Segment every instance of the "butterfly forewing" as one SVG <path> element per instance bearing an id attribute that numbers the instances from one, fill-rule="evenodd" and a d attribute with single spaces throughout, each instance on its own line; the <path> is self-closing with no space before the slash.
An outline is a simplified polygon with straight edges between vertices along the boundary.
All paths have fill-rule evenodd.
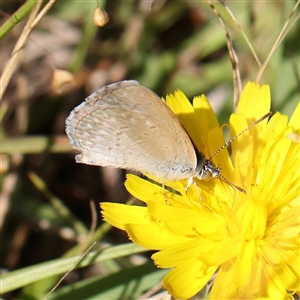
<path id="1" fill-rule="evenodd" d="M 102 88 L 87 98 L 82 104 L 75 108 L 66 121 L 66 131 L 74 148 L 82 152 L 76 156 L 77 162 L 94 165 L 114 167 L 134 170 L 166 180 L 174 180 L 185 179 L 193 175 L 197 163 L 194 147 L 188 135 L 178 119 L 162 100 L 153 92 L 135 81 L 122 81 Z"/>

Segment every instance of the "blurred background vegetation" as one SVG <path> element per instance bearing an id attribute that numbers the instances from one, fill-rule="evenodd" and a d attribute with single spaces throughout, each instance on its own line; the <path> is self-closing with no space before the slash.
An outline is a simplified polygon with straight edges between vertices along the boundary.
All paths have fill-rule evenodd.
<path id="1" fill-rule="evenodd" d="M 136 299 L 142 296 L 149 298 L 156 294 L 156 300 L 167 295 L 160 288 L 160 282 L 166 271 L 155 268 L 149 258 L 152 253 L 141 254 L 144 250 L 129 243 L 125 234 L 102 223 L 99 211 L 99 201 L 125 202 L 131 199 L 123 186 L 125 176 L 123 171 L 76 164 L 74 160 L 74 154 L 65 135 L 65 119 L 73 108 L 83 101 L 85 97 L 104 85 L 124 79 L 136 79 L 162 97 L 180 88 L 191 100 L 195 95 L 206 94 L 219 117 L 220 123 L 226 123 L 233 108 L 233 92 L 232 67 L 226 44 L 226 36 L 219 19 L 206 1 L 121 1 L 2 1 L 1 6 L 1 91 L 3 95 L 1 103 L 1 248 L 0 257 L 3 299 L 42 299 L 62 276 L 75 264 L 79 257 L 93 241 L 97 242 L 80 263 L 81 267 L 71 272 L 48 299 Z M 242 34 L 240 26 L 246 34 L 262 65 L 271 53 L 271 57 L 259 82 L 270 84 L 272 95 L 272 112 L 279 111 L 290 116 L 299 101 L 300 78 L 299 74 L 300 48 L 299 10 L 292 12 L 297 1 L 236 1 L 226 3 L 234 16 L 234 20 L 220 3 L 214 2 L 216 9 L 223 18 L 239 60 L 238 66 L 243 87 L 248 80 L 255 81 L 261 68 Z M 105 9 L 110 21 L 102 27 L 96 27 L 92 18 L 96 7 Z M 287 26 L 281 41 L 276 50 L 272 52 L 275 42 L 287 21 Z M 41 11 L 41 19 L 28 31 L 25 24 L 32 24 Z M 5 70 L 8 65 L 13 72 L 11 77 Z M 14 61 L 15 69 L 10 56 L 20 54 Z M 4 80 L 8 80 L 8 87 L 4 87 Z M 22 51 L 15 51 L 16 44 Z"/>

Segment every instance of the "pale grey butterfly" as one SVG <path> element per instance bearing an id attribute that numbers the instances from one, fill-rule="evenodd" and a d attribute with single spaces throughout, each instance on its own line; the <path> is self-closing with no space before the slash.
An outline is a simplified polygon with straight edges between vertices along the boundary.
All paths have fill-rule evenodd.
<path id="1" fill-rule="evenodd" d="M 76 162 L 85 164 L 133 170 L 167 181 L 188 180 L 188 186 L 193 182 L 193 178 L 204 179 L 219 178 L 240 191 L 245 192 L 242 188 L 236 186 L 221 175 L 221 168 L 216 166 L 200 152 L 195 148 L 188 134 L 177 117 L 165 103 L 153 92 L 136 81 L 130 80 L 111 84 L 100 89 L 88 97 L 72 111 L 66 121 L 66 132 L 73 147 L 81 153 L 76 155 Z M 236 138 L 236 136 L 213 154 L 212 158 Z M 266 115 L 241 132 L 238 136 L 262 120 Z"/>

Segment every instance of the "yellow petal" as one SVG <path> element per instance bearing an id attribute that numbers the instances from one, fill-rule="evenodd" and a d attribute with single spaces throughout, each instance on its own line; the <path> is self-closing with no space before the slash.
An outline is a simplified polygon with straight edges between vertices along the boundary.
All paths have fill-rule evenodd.
<path id="1" fill-rule="evenodd" d="M 163 281 L 163 285 L 174 298 L 185 299 L 189 299 L 202 289 L 211 277 L 215 271 L 217 267 L 208 267 L 196 259 L 195 258 L 191 258 L 186 260 L 186 262 L 173 270 L 167 274 Z"/>
<path id="2" fill-rule="evenodd" d="M 263 254 L 266 261 L 268 265 L 273 266 L 273 271 L 272 278 L 275 284 L 276 283 L 279 287 L 284 285 L 286 289 L 291 290 L 297 290 L 300 286 L 300 274 L 295 273 L 289 266 L 282 258 L 282 257 L 278 251 L 272 247 L 265 247 L 261 250 L 263 250 Z M 299 260 L 294 262 L 297 265 L 298 262 L 298 269 L 300 268 L 299 264 Z M 287 260 L 291 263 L 289 259 Z M 299 259 L 299 255 L 298 258 Z"/>
<path id="3" fill-rule="evenodd" d="M 182 91 L 178 90 L 173 94 L 171 94 L 167 95 L 166 99 L 166 103 L 177 116 L 179 118 L 185 129 L 189 134 L 194 142 L 195 144 L 197 140 L 199 140 L 199 133 L 197 130 L 197 122 L 195 122 L 194 114 L 195 114 L 193 106 L 187 98 Z"/>
<path id="4" fill-rule="evenodd" d="M 233 183 L 243 188 L 247 191 L 249 191 L 251 186 L 253 173 L 253 150 L 254 146 L 253 143 L 253 139 L 250 135 L 250 131 L 246 131 L 234 141 L 232 143 L 232 147 L 233 159 L 236 172 L 235 173 L 235 177 L 233 177 L 237 180 Z M 241 114 L 233 114 L 230 118 L 230 128 L 231 138 L 237 135 L 248 126 L 246 118 Z"/>
<path id="5" fill-rule="evenodd" d="M 163 220 L 166 226 L 170 231 L 174 231 L 178 235 L 182 235 L 193 236 L 197 237 L 197 235 L 213 234 L 222 232 L 226 232 L 224 220 L 202 209 L 197 209 L 197 210 L 187 206 L 180 206 L 176 207 L 158 203 L 154 201 L 150 201 L 148 204 L 149 213 L 154 217 L 159 220 Z"/>
<path id="6" fill-rule="evenodd" d="M 103 219 L 107 222 L 116 227 L 123 230 L 125 229 L 125 225 L 129 223 L 144 224 L 151 224 L 151 219 L 149 215 L 146 207 L 136 206 L 132 206 L 123 204 L 115 203 L 102 202 L 100 205 L 102 212 Z"/>
<path id="7" fill-rule="evenodd" d="M 252 82 L 246 83 L 246 85 L 242 93 L 238 107 L 238 112 L 243 114 L 252 122 L 257 120 L 270 111 L 271 103 L 270 89 L 268 85 L 262 85 Z M 265 122 L 267 121 L 262 121 Z"/>
<path id="8" fill-rule="evenodd" d="M 147 180 L 141 178 L 135 175 L 129 174 L 127 174 L 126 179 L 125 186 L 129 193 L 138 199 L 147 203 L 147 202 L 155 197 L 156 201 L 158 201 L 164 203 L 166 202 L 164 196 L 163 192 L 164 192 L 163 188 L 161 185 L 155 184 Z"/>
<path id="9" fill-rule="evenodd" d="M 289 122 L 289 126 L 291 126 L 293 128 L 294 132 L 298 134 L 299 136 L 300 132 L 300 104 L 299 102 Z"/>
<path id="10" fill-rule="evenodd" d="M 194 121 L 197 125 L 196 130 L 197 128 L 198 135 L 201 135 L 201 139 L 199 142 L 199 146 L 197 143 L 198 150 L 205 154 L 208 158 L 216 152 L 219 148 L 225 144 L 223 133 L 222 131 L 215 113 L 212 108 L 207 98 L 203 94 L 202 96 L 193 98 L 193 105 L 195 110 Z M 226 148 L 225 151 L 226 154 Z"/>
<path id="11" fill-rule="evenodd" d="M 238 299 L 238 289 L 237 285 L 233 282 L 232 277 L 232 267 L 235 263 L 234 260 L 226 263 L 221 266 L 219 270 L 213 285 L 210 295 L 210 299 Z"/>
<path id="12" fill-rule="evenodd" d="M 204 240 L 199 238 L 197 239 L 192 239 L 187 241 L 183 243 L 178 244 L 160 251 L 152 255 L 151 257 L 155 262 L 155 264 L 161 268 L 170 268 L 178 266 L 185 263 L 188 259 L 193 257 L 196 258 L 200 258 L 202 252 L 210 249 L 213 245 L 210 240 Z"/>
<path id="13" fill-rule="evenodd" d="M 236 256 L 239 250 L 238 243 L 233 241 L 231 238 L 226 237 L 222 240 L 218 242 L 214 242 L 212 247 L 205 252 L 204 251 L 201 257 L 203 262 L 210 266 L 217 266 L 222 264 L 226 262 L 232 258 Z"/>
<path id="14" fill-rule="evenodd" d="M 152 222 L 151 225 L 131 224 L 126 224 L 125 228 L 132 241 L 139 245 L 150 249 L 159 250 L 179 244 L 187 241 L 193 239 L 185 236 L 178 236 L 167 230 L 162 226 L 156 223 Z"/>

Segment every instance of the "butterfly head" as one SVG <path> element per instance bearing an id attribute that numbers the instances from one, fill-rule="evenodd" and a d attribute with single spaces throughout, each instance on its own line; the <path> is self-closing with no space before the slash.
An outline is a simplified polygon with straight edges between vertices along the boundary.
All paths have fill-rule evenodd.
<path id="1" fill-rule="evenodd" d="M 234 184 L 227 179 L 221 174 L 221 170 L 220 166 L 216 167 L 211 161 L 210 159 L 205 158 L 205 156 L 200 152 L 196 151 L 197 161 L 197 165 L 195 170 L 196 174 L 196 176 L 195 177 L 201 180 L 209 180 L 214 178 L 218 178 L 232 187 L 238 190 L 243 193 L 246 193 L 245 190 Z"/>
<path id="2" fill-rule="evenodd" d="M 217 168 L 209 159 L 205 159 L 204 157 L 203 161 L 198 161 L 198 164 L 196 169 L 197 171 L 197 175 L 196 177 L 201 180 L 209 180 L 213 178 L 217 178 L 220 177 L 221 173 L 221 168 L 218 166 Z"/>

